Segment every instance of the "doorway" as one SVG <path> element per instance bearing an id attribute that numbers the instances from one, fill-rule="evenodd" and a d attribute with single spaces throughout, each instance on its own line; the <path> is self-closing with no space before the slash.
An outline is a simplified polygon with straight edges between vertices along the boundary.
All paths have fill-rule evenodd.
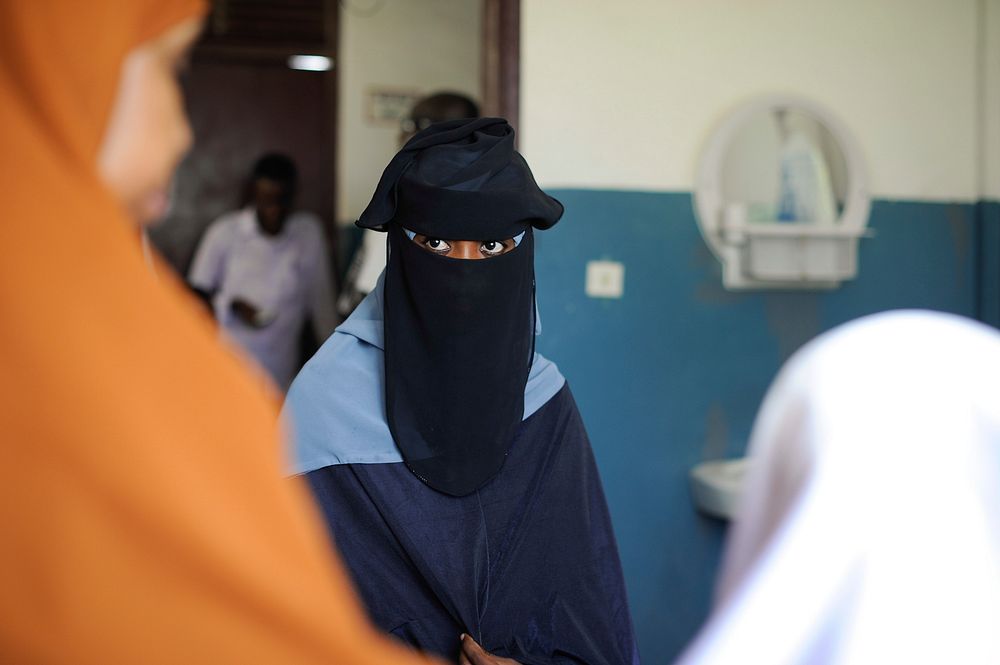
<path id="1" fill-rule="evenodd" d="M 386 163 L 398 148 L 400 114 L 406 113 L 405 100 L 442 89 L 458 89 L 478 101 L 483 114 L 505 117 L 517 128 L 519 71 L 519 0 L 214 0 L 203 37 L 182 80 L 196 144 L 179 168 L 175 180 L 175 197 L 168 218 L 149 233 L 154 244 L 180 275 L 185 275 L 201 237 L 217 216 L 240 205 L 248 171 L 259 154 L 274 150 L 288 153 L 298 164 L 301 180 L 299 207 L 317 214 L 324 223 L 335 275 L 342 275 L 357 237 L 351 225 L 366 203 Z M 328 57 L 329 70 L 292 70 L 289 58 L 304 54 Z"/>

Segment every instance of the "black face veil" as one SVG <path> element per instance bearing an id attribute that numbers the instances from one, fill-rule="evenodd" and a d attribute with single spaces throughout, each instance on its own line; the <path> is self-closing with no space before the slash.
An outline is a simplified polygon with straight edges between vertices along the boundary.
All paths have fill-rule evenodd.
<path id="1" fill-rule="evenodd" d="M 523 416 L 524 392 L 533 355 L 534 324 L 533 228 L 548 229 L 562 216 L 562 204 L 540 191 L 524 159 L 514 149 L 514 130 L 501 118 L 453 121 L 434 125 L 415 135 L 387 166 L 370 204 L 358 221 L 359 226 L 388 232 L 390 252 L 385 278 L 385 375 L 387 418 L 391 433 L 408 467 L 433 489 L 460 497 L 481 487 L 499 471 Z M 448 240 L 505 240 L 525 233 L 515 250 L 484 260 L 455 259 L 430 253 L 407 238 L 404 228 L 432 238 Z"/>

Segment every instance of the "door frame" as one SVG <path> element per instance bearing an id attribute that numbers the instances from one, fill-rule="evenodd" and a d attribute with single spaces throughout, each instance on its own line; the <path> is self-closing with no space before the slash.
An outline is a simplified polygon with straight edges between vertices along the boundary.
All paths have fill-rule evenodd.
<path id="1" fill-rule="evenodd" d="M 484 115 L 505 117 L 515 129 L 519 131 L 520 45 L 520 0 L 483 0 L 481 76 L 482 86 L 482 111 Z"/>

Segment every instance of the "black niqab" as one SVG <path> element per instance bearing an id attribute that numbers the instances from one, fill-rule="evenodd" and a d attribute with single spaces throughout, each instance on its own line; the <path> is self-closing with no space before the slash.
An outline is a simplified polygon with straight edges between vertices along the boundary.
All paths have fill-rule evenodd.
<path id="1" fill-rule="evenodd" d="M 501 118 L 440 122 L 415 135 L 388 165 L 369 205 L 357 225 L 389 232 L 389 257 L 385 278 L 385 373 L 387 420 L 394 439 L 410 469 L 431 488 L 461 497 L 484 485 L 499 472 L 523 414 L 524 390 L 533 356 L 534 326 L 533 228 L 547 229 L 557 222 L 564 208 L 538 188 L 524 159 L 514 149 L 514 130 Z M 461 260 L 431 253 L 409 240 L 402 228 L 433 238 L 448 240 L 505 240 L 526 232 L 519 245 L 507 253 L 484 260 Z"/>

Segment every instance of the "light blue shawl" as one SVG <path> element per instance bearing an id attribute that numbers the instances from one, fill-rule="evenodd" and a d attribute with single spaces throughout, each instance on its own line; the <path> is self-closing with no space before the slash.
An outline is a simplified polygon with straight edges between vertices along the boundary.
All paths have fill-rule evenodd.
<path id="1" fill-rule="evenodd" d="M 292 473 L 299 474 L 336 464 L 372 464 L 402 462 L 402 457 L 391 436 L 385 416 L 383 333 L 383 273 L 374 289 L 336 330 L 295 378 L 288 392 L 281 417 L 290 429 Z M 524 398 L 524 419 L 533 414 L 561 389 L 566 381 L 555 364 L 536 353 L 526 386 Z M 540 334 L 540 324 L 536 314 L 536 335 Z"/>

